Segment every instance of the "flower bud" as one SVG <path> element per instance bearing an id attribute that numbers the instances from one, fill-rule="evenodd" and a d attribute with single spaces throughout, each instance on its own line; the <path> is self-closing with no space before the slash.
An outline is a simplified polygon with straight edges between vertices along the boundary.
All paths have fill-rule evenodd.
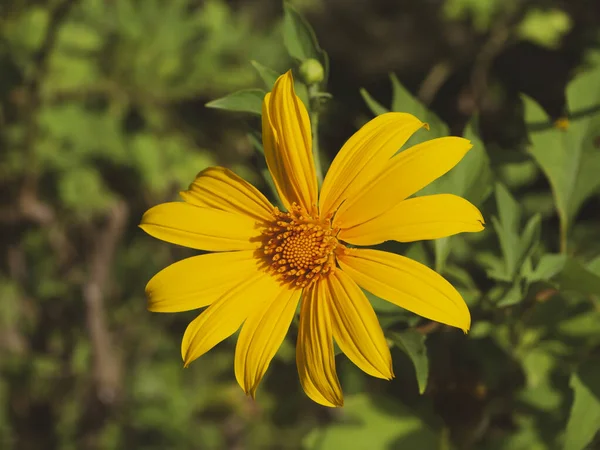
<path id="1" fill-rule="evenodd" d="M 301 65 L 299 69 L 300 76 L 305 84 L 310 85 L 320 83 L 324 78 L 324 71 L 323 67 L 319 61 L 315 59 L 311 58 L 304 61 Z"/>

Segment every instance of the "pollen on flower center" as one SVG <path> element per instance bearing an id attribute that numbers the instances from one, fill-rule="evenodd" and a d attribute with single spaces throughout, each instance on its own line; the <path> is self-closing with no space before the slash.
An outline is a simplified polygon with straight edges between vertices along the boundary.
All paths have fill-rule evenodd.
<path id="1" fill-rule="evenodd" d="M 281 212 L 276 208 L 274 212 L 274 220 L 263 232 L 263 241 L 262 252 L 271 272 L 284 281 L 299 287 L 305 287 L 330 273 L 335 266 L 334 250 L 339 245 L 328 220 L 321 221 L 305 214 L 298 205 L 294 204 L 289 212 Z"/>

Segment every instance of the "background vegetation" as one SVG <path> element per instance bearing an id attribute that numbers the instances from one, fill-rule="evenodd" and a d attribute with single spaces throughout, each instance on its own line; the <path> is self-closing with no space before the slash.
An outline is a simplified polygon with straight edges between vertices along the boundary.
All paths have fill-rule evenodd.
<path id="1" fill-rule="evenodd" d="M 389 383 L 367 377 L 340 355 L 336 362 L 347 400 L 344 409 L 329 410 L 313 403 L 301 392 L 295 368 L 293 328 L 254 400 L 245 397 L 233 377 L 233 338 L 183 370 L 179 355 L 180 336 L 195 313 L 163 315 L 146 312 L 143 288 L 154 272 L 191 253 L 149 238 L 136 225 L 147 207 L 174 199 L 202 168 L 225 164 L 269 194 L 262 159 L 256 149 L 256 90 L 221 99 L 239 89 L 268 89 L 264 82 L 311 56 L 326 62 L 304 21 L 292 10 L 270 0 L 3 0 L 0 4 L 0 398 L 0 449 L 467 449 L 600 449 L 600 258 L 600 4 L 595 0 L 433 0 L 429 1 L 339 0 L 298 0 L 292 4 L 307 16 L 330 60 L 329 79 L 318 87 L 334 96 L 320 103 L 321 145 L 326 166 L 349 135 L 373 115 L 389 109 L 412 112 L 432 126 L 414 137 L 419 141 L 448 133 L 468 136 L 476 147 L 455 170 L 435 183 L 429 191 L 462 194 L 481 207 L 488 225 L 483 233 L 411 245 L 385 244 L 387 248 L 428 263 L 454 283 L 470 305 L 474 325 L 468 335 L 416 317 L 371 297 L 393 350 L 396 379 Z"/>

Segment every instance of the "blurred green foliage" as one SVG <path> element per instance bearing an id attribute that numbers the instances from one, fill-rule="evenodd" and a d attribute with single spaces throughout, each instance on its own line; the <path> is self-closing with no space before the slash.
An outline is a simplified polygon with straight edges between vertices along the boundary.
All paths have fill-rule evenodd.
<path id="1" fill-rule="evenodd" d="M 269 2 L 125 0 L 11 0 L 0 4 L 0 440 L 1 449 L 358 449 L 599 449 L 600 407 L 600 181 L 600 66 L 593 52 L 565 87 L 569 127 L 559 126 L 536 101 L 523 94 L 517 133 L 508 125 L 504 131 L 517 144 L 509 149 L 485 137 L 478 116 L 468 117 L 464 128 L 445 122 L 424 97 L 413 93 L 392 73 L 390 95 L 359 90 L 373 116 L 389 110 L 409 112 L 428 122 L 431 130 L 419 130 L 406 146 L 459 131 L 475 145 L 455 169 L 418 194 L 449 192 L 465 197 L 480 207 L 488 224 L 484 232 L 407 245 L 386 242 L 385 247 L 434 267 L 458 288 L 472 310 L 473 324 L 468 336 L 417 317 L 370 295 L 393 352 L 396 377 L 391 383 L 367 377 L 341 355 L 336 359 L 347 402 L 342 410 L 323 409 L 306 398 L 297 381 L 294 357 L 295 327 L 277 355 L 254 401 L 245 397 L 233 379 L 233 338 L 184 370 L 179 357 L 180 336 L 194 313 L 159 315 L 146 312 L 143 287 L 154 272 L 191 253 L 150 239 L 135 227 L 145 208 L 172 199 L 204 168 L 215 163 L 227 165 L 268 193 L 270 181 L 262 160 L 258 116 L 263 96 L 280 73 L 313 58 L 324 66 L 324 81 L 307 87 L 298 76 L 296 89 L 314 117 L 322 115 L 321 135 L 326 134 L 329 116 L 359 98 L 358 85 L 331 100 L 337 78 L 308 21 L 290 3 L 270 14 Z M 474 35 L 489 33 L 492 44 L 506 31 L 507 43 L 528 40 L 546 48 L 557 48 L 575 23 L 568 10 L 519 2 L 448 0 L 438 7 L 441 25 L 468 21 Z M 324 2 L 294 2 L 316 16 Z M 368 117 L 347 107 L 358 125 Z M 501 102 L 504 89 L 488 88 Z M 337 150 L 325 148 L 324 161 Z"/>

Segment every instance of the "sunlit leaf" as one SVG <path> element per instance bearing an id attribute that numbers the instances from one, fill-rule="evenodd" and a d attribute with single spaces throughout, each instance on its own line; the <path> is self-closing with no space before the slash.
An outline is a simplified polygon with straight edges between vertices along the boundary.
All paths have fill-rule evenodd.
<path id="1" fill-rule="evenodd" d="M 497 2 L 482 2 L 478 0 L 447 0 L 443 6 L 443 11 L 448 18 L 455 20 L 468 18 L 473 21 L 474 28 L 481 32 L 489 28 L 494 18 L 506 9 L 510 8 L 513 3 Z"/>
<path id="2" fill-rule="evenodd" d="M 544 10 L 535 8 L 528 11 L 520 24 L 518 28 L 518 34 L 522 39 L 529 40 L 539 45 L 551 48 L 555 48 L 559 45 L 562 38 L 572 27 L 572 21 L 569 15 L 563 11 L 556 8 Z"/>
<path id="3" fill-rule="evenodd" d="M 82 214 L 91 214 L 100 213 L 106 210 L 113 202 L 115 198 L 114 194 L 107 188 L 99 173 L 95 168 L 87 166 L 81 166 L 76 169 L 67 171 L 60 177 L 58 187 L 60 197 L 66 206 L 73 209 Z"/>
<path id="4" fill-rule="evenodd" d="M 304 439 L 303 448 L 313 450 L 356 449 L 380 449 L 395 448 L 418 449 L 436 449 L 440 438 L 428 425 L 407 407 L 400 402 L 384 397 L 372 397 L 362 394 L 346 397 L 344 408 L 340 410 L 340 419 L 322 428 L 313 429 Z"/>
<path id="5" fill-rule="evenodd" d="M 600 188 L 600 155 L 597 142 L 600 126 L 600 114 L 590 114 L 571 120 L 567 130 L 552 127 L 530 132 L 530 152 L 548 178 L 552 188 L 561 224 L 563 250 L 566 245 L 566 235 L 574 219 L 585 201 Z M 578 77 L 567 86 L 567 100 L 571 111 L 579 111 L 600 104 L 600 68 L 596 68 Z M 550 123 L 550 118 L 536 102 L 523 95 L 526 121 L 531 123 L 542 122 Z"/>

